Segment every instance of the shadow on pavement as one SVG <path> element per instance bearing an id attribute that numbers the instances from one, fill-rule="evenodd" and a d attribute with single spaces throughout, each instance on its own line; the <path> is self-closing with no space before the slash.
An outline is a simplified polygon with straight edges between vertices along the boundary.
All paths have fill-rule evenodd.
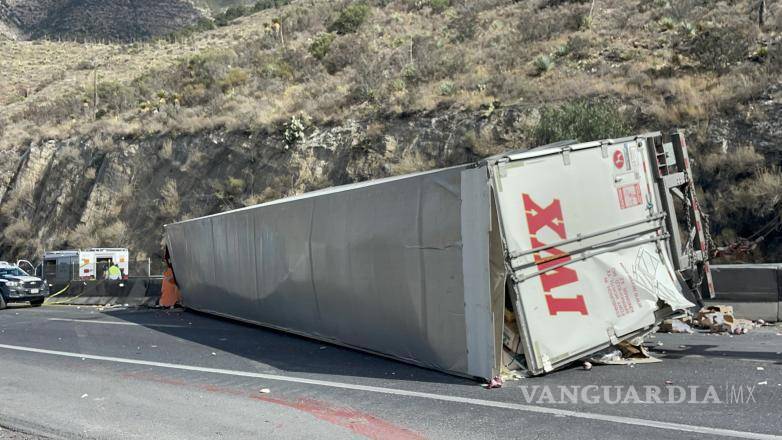
<path id="1" fill-rule="evenodd" d="M 677 350 L 663 349 L 659 349 L 656 347 L 650 347 L 650 351 L 656 355 L 661 355 L 666 359 L 681 359 L 694 356 L 698 356 L 706 358 L 729 359 L 734 359 L 739 360 L 743 359 L 772 362 L 777 365 L 782 365 L 782 356 L 776 352 L 756 350 L 754 351 L 725 350 L 726 347 L 712 344 L 699 344 L 687 343 L 684 347 Z M 782 349 L 781 345 L 776 349 Z"/>
<path id="2" fill-rule="evenodd" d="M 461 378 L 377 355 L 255 325 L 190 310 L 174 311 L 164 309 L 132 308 L 130 309 L 104 310 L 102 314 L 146 327 L 156 331 L 271 366 L 285 372 L 294 372 L 435 383 L 477 385 L 475 381 Z"/>

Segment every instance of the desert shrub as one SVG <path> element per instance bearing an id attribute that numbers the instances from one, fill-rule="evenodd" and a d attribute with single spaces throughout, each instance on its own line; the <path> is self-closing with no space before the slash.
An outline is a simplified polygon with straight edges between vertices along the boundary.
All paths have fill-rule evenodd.
<path id="1" fill-rule="evenodd" d="M 416 36 L 413 40 L 413 57 L 414 63 L 405 74 L 408 80 L 415 81 L 427 81 L 438 80 L 451 77 L 463 71 L 465 67 L 461 50 L 456 46 L 447 45 L 444 41 L 438 40 L 432 37 Z"/>
<path id="2" fill-rule="evenodd" d="M 329 50 L 335 38 L 335 35 L 331 33 L 319 33 L 313 40 L 309 47 L 309 51 L 311 55 L 315 58 L 319 60 L 323 60 L 329 52 Z"/>
<path id="3" fill-rule="evenodd" d="M 765 160 L 763 156 L 755 150 L 753 146 L 740 147 L 724 152 L 720 152 L 702 155 L 698 163 L 698 174 L 704 188 L 718 187 L 721 182 L 738 182 L 755 174 L 763 167 Z"/>
<path id="4" fill-rule="evenodd" d="M 544 54 L 536 57 L 533 63 L 534 68 L 537 75 L 541 75 L 546 72 L 554 68 L 554 62 L 550 56 Z"/>
<path id="5" fill-rule="evenodd" d="M 516 25 L 516 29 L 521 43 L 544 40 L 563 33 L 577 31 L 582 27 L 583 22 L 582 18 L 588 9 L 580 6 L 569 6 L 567 7 L 538 11 L 530 8 L 522 12 Z"/>
<path id="6" fill-rule="evenodd" d="M 136 90 L 123 84 L 116 82 L 110 81 L 108 82 L 102 82 L 98 83 L 97 90 L 98 102 L 100 110 L 104 113 L 120 113 L 135 106 L 137 99 Z M 91 100 L 93 96 L 87 96 L 86 99 Z"/>
<path id="7" fill-rule="evenodd" d="M 668 7 L 674 19 L 681 21 L 691 20 L 697 18 L 701 12 L 702 14 L 701 7 L 705 4 L 705 0 L 676 0 L 668 3 Z"/>
<path id="8" fill-rule="evenodd" d="M 236 19 L 243 16 L 247 15 L 252 12 L 252 9 L 245 6 L 240 5 L 227 8 L 224 12 L 216 15 L 214 19 L 214 23 L 218 26 L 226 26 Z"/>
<path id="9" fill-rule="evenodd" d="M 258 12 L 263 10 L 275 8 L 279 7 L 284 6 L 290 3 L 290 0 L 259 0 L 261 1 L 256 1 L 252 7 L 252 12 Z"/>
<path id="10" fill-rule="evenodd" d="M 627 135 L 631 127 L 625 116 L 617 110 L 615 104 L 605 101 L 586 99 L 581 99 L 556 107 L 545 108 L 541 110 L 540 120 L 534 131 L 534 138 L 536 143 L 541 145 L 559 141 L 572 139 L 586 141 L 622 136 Z"/>
<path id="11" fill-rule="evenodd" d="M 247 71 L 241 68 L 236 67 L 229 70 L 223 78 L 219 81 L 219 85 L 224 92 L 228 91 L 244 84 L 248 81 L 249 77 Z"/>
<path id="12" fill-rule="evenodd" d="M 544 7 L 557 7 L 562 5 L 573 4 L 584 4 L 589 2 L 592 0 L 546 0 L 542 3 Z"/>
<path id="13" fill-rule="evenodd" d="M 289 80 L 294 77 L 294 73 L 291 67 L 283 58 L 276 54 L 266 53 L 256 59 L 256 70 L 259 76 L 263 78 L 275 78 L 285 80 Z"/>
<path id="14" fill-rule="evenodd" d="M 298 116 L 292 116 L 290 120 L 284 124 L 284 128 L 283 137 L 287 146 L 293 146 L 299 142 L 304 139 L 304 131 L 305 129 L 303 121 Z"/>
<path id="15" fill-rule="evenodd" d="M 439 86 L 438 89 L 441 95 L 446 96 L 450 96 L 456 93 L 456 88 L 455 84 L 451 81 L 444 81 L 446 82 L 442 82 Z"/>
<path id="16" fill-rule="evenodd" d="M 448 22 L 448 28 L 451 34 L 452 41 L 460 43 L 473 39 L 477 32 L 478 28 L 478 13 L 475 9 L 468 7 L 462 7 L 457 10 L 457 14 Z"/>
<path id="17" fill-rule="evenodd" d="M 343 69 L 351 64 L 360 56 L 368 51 L 368 46 L 366 41 L 358 35 L 353 34 L 341 37 L 334 40 L 329 46 L 329 50 L 321 61 L 323 65 L 329 73 L 333 74 Z"/>
<path id="18" fill-rule="evenodd" d="M 226 180 L 224 187 L 225 187 L 226 192 L 232 196 L 236 196 L 242 194 L 246 188 L 246 184 L 245 180 L 240 178 L 229 176 Z"/>
<path id="19" fill-rule="evenodd" d="M 700 63 L 704 68 L 720 72 L 725 72 L 733 65 L 746 59 L 754 42 L 754 36 L 747 27 L 738 26 L 717 26 L 706 29 L 693 37 L 690 41 L 682 43 L 679 49 Z"/>
<path id="20" fill-rule="evenodd" d="M 328 31 L 342 35 L 356 32 L 369 16 L 371 12 L 370 7 L 364 3 L 359 2 L 357 3 L 353 3 L 341 10 L 336 20 L 329 25 Z"/>
<path id="21" fill-rule="evenodd" d="M 589 57 L 592 46 L 592 42 L 588 39 L 582 36 L 578 35 L 570 36 L 567 42 L 566 47 L 567 54 L 576 59 L 585 59 Z"/>
<path id="22" fill-rule="evenodd" d="M 85 101 L 85 96 L 81 93 L 77 93 L 61 96 L 51 100 L 40 100 L 29 105 L 22 111 L 12 116 L 11 121 L 16 122 L 24 121 L 34 123 L 40 125 L 47 123 L 52 124 L 58 124 L 76 117 L 82 116 L 86 114 L 86 110 L 91 107 L 89 103 L 92 100 Z"/>
<path id="23" fill-rule="evenodd" d="M 181 207 L 180 196 L 175 179 L 167 178 L 162 186 L 160 190 L 160 206 L 159 204 L 160 214 L 164 217 L 173 219 L 180 213 Z"/>
<path id="24" fill-rule="evenodd" d="M 433 12 L 440 13 L 444 11 L 451 6 L 451 0 L 428 0 L 428 5 L 432 10 Z"/>
<path id="25" fill-rule="evenodd" d="M 181 63 L 178 69 L 180 74 L 182 103 L 186 105 L 194 105 L 206 102 L 212 99 L 218 94 L 222 94 L 222 87 L 219 81 L 228 74 L 229 67 L 236 59 L 236 54 L 230 51 L 206 51 L 189 58 Z"/>
<path id="26" fill-rule="evenodd" d="M 163 36 L 162 36 L 157 39 L 172 42 L 177 42 L 185 40 L 195 34 L 215 29 L 216 27 L 215 22 L 209 18 L 201 17 L 193 24 L 189 25 Z"/>
<path id="27" fill-rule="evenodd" d="M 29 220 L 20 218 L 14 221 L 4 229 L 4 234 L 7 240 L 14 246 L 23 246 L 25 242 L 32 238 L 34 234 L 34 230 Z"/>

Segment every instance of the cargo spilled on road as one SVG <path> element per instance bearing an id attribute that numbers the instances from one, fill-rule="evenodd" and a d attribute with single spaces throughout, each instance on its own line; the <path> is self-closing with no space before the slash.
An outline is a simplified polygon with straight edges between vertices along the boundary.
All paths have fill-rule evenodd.
<path id="1" fill-rule="evenodd" d="M 654 133 L 627 138 L 583 143 L 569 142 L 492 157 L 478 163 L 332 188 L 166 226 L 166 239 L 174 272 L 187 307 L 375 353 L 437 370 L 489 381 L 508 369 L 524 369 L 533 375 L 549 372 L 609 346 L 647 333 L 712 290 L 704 241 L 683 136 Z M 676 204 L 686 223 L 692 229 L 679 232 Z"/>

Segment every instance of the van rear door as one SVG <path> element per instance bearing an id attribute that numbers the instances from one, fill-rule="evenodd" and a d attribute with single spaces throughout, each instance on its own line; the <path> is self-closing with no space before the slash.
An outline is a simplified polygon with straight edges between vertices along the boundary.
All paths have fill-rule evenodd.
<path id="1" fill-rule="evenodd" d="M 490 163 L 493 191 L 500 218 L 508 269 L 511 274 L 512 297 L 529 370 L 534 374 L 546 372 L 651 328 L 662 315 L 669 314 L 674 310 L 692 306 L 682 294 L 666 252 L 667 240 L 663 213 L 655 200 L 644 138 L 629 138 L 621 140 L 597 142 L 545 149 L 509 155 Z"/>

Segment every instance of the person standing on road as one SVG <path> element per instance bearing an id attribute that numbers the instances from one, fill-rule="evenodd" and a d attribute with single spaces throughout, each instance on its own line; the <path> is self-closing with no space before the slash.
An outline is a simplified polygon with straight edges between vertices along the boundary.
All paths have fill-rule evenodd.
<path id="1" fill-rule="evenodd" d="M 161 290 L 161 297 L 159 301 L 159 306 L 172 308 L 181 301 L 181 294 L 177 285 L 176 282 L 171 264 L 167 257 L 163 259 L 166 268 L 163 274 L 163 278 Z M 166 256 L 169 254 L 166 250 Z"/>
<path id="2" fill-rule="evenodd" d="M 113 261 L 111 265 L 108 269 L 107 274 L 107 278 L 110 280 L 120 280 L 122 277 L 122 273 L 120 268 Z"/>

